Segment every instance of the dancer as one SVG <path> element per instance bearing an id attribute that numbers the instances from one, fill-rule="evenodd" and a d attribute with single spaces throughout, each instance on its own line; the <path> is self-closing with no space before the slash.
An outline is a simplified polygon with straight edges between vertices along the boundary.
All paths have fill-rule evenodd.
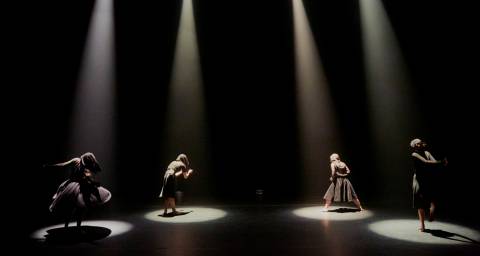
<path id="1" fill-rule="evenodd" d="M 429 209 L 429 222 L 434 220 L 436 193 L 436 180 L 438 175 L 439 167 L 448 165 L 446 158 L 441 161 L 437 161 L 429 151 L 427 151 L 427 144 L 420 139 L 416 138 L 410 142 L 410 147 L 413 149 L 412 156 L 414 167 L 414 172 L 412 185 L 413 193 L 413 207 L 417 209 L 420 223 L 419 231 L 425 232 L 425 226 L 424 222 L 425 218 L 425 210 Z"/>
<path id="2" fill-rule="evenodd" d="M 361 212 L 363 209 L 357 195 L 354 190 L 353 186 L 347 177 L 350 173 L 350 169 L 348 167 L 345 163 L 341 161 L 339 156 L 337 153 L 333 153 L 330 157 L 330 161 L 331 175 L 330 179 L 331 183 L 327 191 L 324 196 L 325 201 L 324 210 L 328 209 L 332 202 L 332 198 L 336 202 L 353 202 Z"/>
<path id="3" fill-rule="evenodd" d="M 49 208 L 50 211 L 56 215 L 62 216 L 65 220 L 65 228 L 67 228 L 72 216 L 76 216 L 77 226 L 81 226 L 82 219 L 87 210 L 107 202 L 111 199 L 111 193 L 97 182 L 94 178 L 95 174 L 101 171 L 101 169 L 93 153 L 88 152 L 78 157 L 68 161 L 46 166 L 53 166 L 66 168 L 71 170 L 69 178 L 62 183 L 61 183 L 53 197 L 53 200 Z"/>
<path id="4" fill-rule="evenodd" d="M 180 154 L 176 159 L 169 164 L 166 171 L 164 175 L 162 189 L 159 197 L 164 199 L 164 211 L 163 216 L 168 216 L 167 213 L 168 208 L 171 208 L 172 210 L 171 214 L 174 216 L 179 214 L 176 209 L 175 199 L 176 185 L 176 178 L 181 175 L 186 179 L 190 176 L 193 170 L 189 168 L 189 162 L 187 156 L 184 154 Z"/>

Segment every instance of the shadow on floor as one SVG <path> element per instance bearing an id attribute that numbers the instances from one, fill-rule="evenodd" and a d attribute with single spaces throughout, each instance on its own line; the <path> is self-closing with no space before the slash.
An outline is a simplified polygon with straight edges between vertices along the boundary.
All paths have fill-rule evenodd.
<path id="1" fill-rule="evenodd" d="M 425 229 L 425 231 L 423 232 L 429 233 L 433 236 L 451 240 L 462 242 L 475 244 L 480 245 L 480 242 L 463 235 L 442 230 L 436 229 Z"/>
<path id="2" fill-rule="evenodd" d="M 349 208 L 341 207 L 343 208 L 339 208 L 330 210 L 328 210 L 328 212 L 345 213 L 358 212 L 361 210 L 354 208 Z"/>
<path id="3" fill-rule="evenodd" d="M 45 236 L 46 242 L 56 244 L 72 244 L 84 242 L 93 242 L 105 238 L 111 234 L 111 230 L 107 228 L 94 226 L 79 226 L 81 227 L 74 226 L 76 227 L 60 228 L 56 228 L 45 231 L 48 233 Z"/>
<path id="4" fill-rule="evenodd" d="M 190 211 L 182 212 L 184 211 L 180 211 L 175 213 L 173 212 L 172 212 L 165 214 L 160 214 L 157 216 L 164 217 L 173 217 L 183 215 L 185 215 L 194 211 Z"/>

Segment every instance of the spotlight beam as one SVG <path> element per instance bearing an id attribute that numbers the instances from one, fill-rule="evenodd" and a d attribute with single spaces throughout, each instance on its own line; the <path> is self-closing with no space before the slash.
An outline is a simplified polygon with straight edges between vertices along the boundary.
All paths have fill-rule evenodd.
<path id="1" fill-rule="evenodd" d="M 375 169 L 378 170 L 377 179 L 390 186 L 382 188 L 389 190 L 402 190 L 403 185 L 393 181 L 402 179 L 409 167 L 407 147 L 408 143 L 420 126 L 420 121 L 415 96 L 412 91 L 410 78 L 396 37 L 386 12 L 380 0 L 360 0 L 361 23 L 363 35 L 363 43 L 365 58 L 366 80 L 372 136 L 374 142 L 373 147 L 375 159 Z"/>
<path id="2" fill-rule="evenodd" d="M 107 171 L 100 174 L 111 177 L 111 174 L 114 169 L 113 162 L 114 136 L 114 103 L 115 95 L 114 82 L 115 78 L 114 65 L 115 61 L 114 46 L 113 0 L 96 0 L 93 12 L 79 74 L 74 102 L 73 116 L 71 126 L 71 139 L 70 144 L 71 154 L 77 156 L 85 152 L 90 151 L 96 155 L 102 166 Z M 101 180 L 111 188 L 113 180 L 104 176 Z"/>
<path id="3" fill-rule="evenodd" d="M 202 76 L 195 24 L 192 0 L 184 0 L 182 7 L 175 52 L 167 107 L 165 138 L 162 142 L 163 148 L 163 158 L 165 163 L 175 157 L 179 153 L 186 153 L 188 156 L 194 168 L 202 173 L 202 180 L 192 178 L 195 185 L 196 194 L 207 191 L 207 186 L 203 186 L 200 181 L 206 179 L 208 167 L 208 141 L 206 125 L 205 108 Z"/>
<path id="4" fill-rule="evenodd" d="M 315 42 L 313 35 L 302 0 L 292 0 L 293 10 L 294 36 L 295 62 L 295 71 L 299 122 L 300 154 L 302 157 L 303 166 L 305 174 L 304 179 L 304 195 L 316 199 L 323 192 L 319 190 L 318 180 L 327 180 L 330 170 L 328 167 L 328 157 L 331 153 L 340 149 L 340 141 L 337 131 L 337 126 L 327 81 Z M 319 172 L 318 169 L 319 164 L 324 164 L 327 168 L 327 172 Z"/>

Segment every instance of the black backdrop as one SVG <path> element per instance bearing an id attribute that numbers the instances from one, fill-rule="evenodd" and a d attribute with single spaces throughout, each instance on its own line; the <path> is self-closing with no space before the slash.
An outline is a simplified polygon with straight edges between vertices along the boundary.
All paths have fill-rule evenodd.
<path id="1" fill-rule="evenodd" d="M 190 203 L 205 202 L 225 203 L 236 202 L 254 202 L 255 188 L 265 189 L 265 200 L 273 202 L 301 203 L 300 187 L 303 177 L 299 155 L 295 95 L 291 4 L 289 0 L 267 1 L 195 1 L 194 5 L 199 47 L 206 95 L 208 131 L 211 137 L 211 170 L 201 170 L 205 174 L 183 188 L 190 194 Z M 11 48 L 17 54 L 12 62 L 18 72 L 11 85 L 17 89 L 12 106 L 5 108 L 11 118 L 14 131 L 8 139 L 12 156 L 7 162 L 14 163 L 9 172 L 14 174 L 15 180 L 6 184 L 8 188 L 21 190 L 16 205 L 35 212 L 44 212 L 59 181 L 58 174 L 47 173 L 39 167 L 44 163 L 65 160 L 72 156 L 66 155 L 73 96 L 89 21 L 94 1 L 49 1 L 30 6 L 14 35 L 18 36 L 19 43 Z M 384 1 L 400 43 L 415 91 L 421 99 L 419 112 L 427 125 L 418 128 L 419 136 L 429 141 L 436 156 L 448 156 L 450 165 L 445 176 L 444 205 L 470 203 L 476 199 L 477 170 L 476 163 L 478 100 L 476 96 L 478 52 L 474 37 L 476 20 L 474 9 L 460 2 L 424 1 Z M 115 205 L 125 206 L 157 201 L 161 178 L 168 157 L 159 157 L 161 135 L 164 128 L 166 101 L 181 5 L 178 0 L 136 1 L 119 0 L 115 2 L 116 78 L 117 97 L 116 136 Z M 405 148 L 405 171 L 401 180 L 383 181 L 379 184 L 371 184 L 380 171 L 371 167 L 375 157 L 370 144 L 367 104 L 358 7 L 357 1 L 306 1 L 305 5 L 331 88 L 340 124 L 340 133 L 345 142 L 344 158 L 358 174 L 351 177 L 366 206 L 389 200 L 402 207 L 409 207 L 411 175 L 408 142 L 394 146 Z M 400 182 L 406 185 L 395 194 L 384 194 L 390 182 Z M 201 184 L 212 189 L 210 194 L 196 194 L 193 184 Z M 328 168 L 328 159 L 319 159 L 319 169 Z M 319 191 L 326 189 L 327 181 L 319 181 Z"/>

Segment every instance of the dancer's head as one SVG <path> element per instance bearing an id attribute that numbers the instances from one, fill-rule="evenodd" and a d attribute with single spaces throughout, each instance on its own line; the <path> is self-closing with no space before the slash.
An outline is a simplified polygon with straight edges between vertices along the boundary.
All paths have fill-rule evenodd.
<path id="1" fill-rule="evenodd" d="M 421 149 L 425 147 L 426 147 L 426 143 L 420 139 L 418 138 L 416 138 L 412 140 L 411 139 L 410 146 L 413 149 Z"/>
<path id="2" fill-rule="evenodd" d="M 185 164 L 186 168 L 187 167 L 186 169 L 188 170 L 189 165 L 189 161 L 186 155 L 187 154 L 182 154 L 184 153 L 178 155 L 176 160 L 179 161 L 180 161 Z"/>
<path id="3" fill-rule="evenodd" d="M 330 162 L 337 161 L 335 160 L 340 160 L 340 158 L 338 154 L 336 153 L 334 153 L 330 155 Z"/>
<path id="4" fill-rule="evenodd" d="M 88 153 L 84 153 L 80 158 L 81 158 L 81 164 L 86 168 L 90 170 L 91 172 L 96 173 L 101 171 L 101 169 L 93 153 L 89 152 L 86 152 Z"/>

